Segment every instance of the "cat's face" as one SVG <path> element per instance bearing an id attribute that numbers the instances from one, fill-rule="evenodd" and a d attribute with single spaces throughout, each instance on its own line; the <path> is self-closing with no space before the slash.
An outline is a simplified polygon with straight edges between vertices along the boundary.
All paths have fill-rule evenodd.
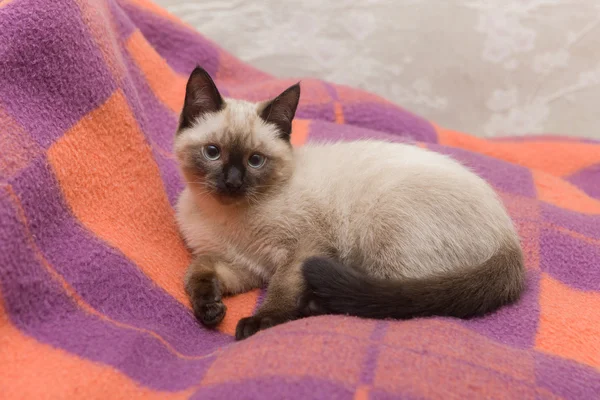
<path id="1" fill-rule="evenodd" d="M 292 149 L 290 144 L 291 124 L 299 100 L 300 90 L 299 85 L 294 85 L 273 100 L 257 104 L 233 99 L 224 100 L 220 95 L 213 81 L 204 70 L 197 68 L 191 75 L 186 88 L 186 97 L 175 142 L 175 151 L 182 173 L 190 188 L 199 194 L 213 196 L 222 203 L 230 203 L 244 201 L 260 201 L 260 196 L 276 189 L 291 176 L 293 169 Z"/>

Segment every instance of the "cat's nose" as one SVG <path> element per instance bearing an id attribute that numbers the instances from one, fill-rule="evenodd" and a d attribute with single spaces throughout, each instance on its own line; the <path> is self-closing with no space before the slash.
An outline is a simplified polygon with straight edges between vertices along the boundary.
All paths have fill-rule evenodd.
<path id="1" fill-rule="evenodd" d="M 242 183 L 241 179 L 230 179 L 228 178 L 225 183 L 226 183 L 226 187 L 229 189 L 239 189 L 242 185 Z"/>
<path id="2" fill-rule="evenodd" d="M 226 187 L 229 189 L 239 189 L 242 185 L 243 181 L 242 180 L 242 175 L 240 171 L 236 168 L 231 168 L 228 173 L 225 182 Z"/>

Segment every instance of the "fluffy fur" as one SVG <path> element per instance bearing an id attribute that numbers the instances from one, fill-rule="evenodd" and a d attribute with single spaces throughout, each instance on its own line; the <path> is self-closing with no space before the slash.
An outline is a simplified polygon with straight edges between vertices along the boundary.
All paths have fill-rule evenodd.
<path id="1" fill-rule="evenodd" d="M 518 237 L 508 216 L 493 190 L 485 181 L 451 158 L 415 146 L 371 141 L 308 145 L 293 149 L 289 143 L 289 131 L 300 93 L 298 85 L 294 86 L 272 101 L 256 104 L 229 99 L 218 105 L 218 91 L 206 73 L 194 71 L 188 84 L 186 102 L 196 107 L 194 112 L 184 109 L 175 144 L 175 151 L 187 185 L 179 200 L 177 215 L 182 234 L 196 256 L 186 276 L 186 287 L 198 319 L 209 326 L 219 323 L 225 312 L 220 296 L 245 291 L 268 282 L 267 297 L 255 316 L 241 320 L 235 337 L 242 340 L 260 330 L 301 316 L 319 313 L 340 313 L 379 318 L 405 318 L 424 315 L 446 315 L 465 317 L 487 313 L 518 298 L 523 288 L 523 262 Z M 228 179 L 232 168 L 240 169 L 243 179 L 243 190 L 232 193 L 218 183 Z M 250 168 L 244 162 L 255 152 L 264 155 L 267 160 L 261 169 Z M 220 160 L 208 161 L 201 150 L 208 145 L 217 145 L 222 152 Z M 202 96 L 201 101 L 194 101 L 194 92 Z"/>

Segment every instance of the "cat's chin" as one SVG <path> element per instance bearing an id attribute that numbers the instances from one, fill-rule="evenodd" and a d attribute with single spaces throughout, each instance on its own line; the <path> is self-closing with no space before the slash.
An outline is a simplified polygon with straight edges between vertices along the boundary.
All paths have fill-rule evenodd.
<path id="1" fill-rule="evenodd" d="M 224 206 L 228 206 L 237 205 L 242 203 L 246 201 L 246 197 L 240 193 L 240 195 L 222 194 L 218 193 L 214 195 L 214 196 L 218 203 L 219 203 Z"/>

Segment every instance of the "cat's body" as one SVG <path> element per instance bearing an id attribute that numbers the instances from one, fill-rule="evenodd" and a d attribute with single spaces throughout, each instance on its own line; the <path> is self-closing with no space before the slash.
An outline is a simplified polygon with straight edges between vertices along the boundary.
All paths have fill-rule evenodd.
<path id="1" fill-rule="evenodd" d="M 220 251 L 229 254 L 257 274 L 268 280 L 277 267 L 288 262 L 299 248 L 315 247 L 315 251 L 328 252 L 345 264 L 367 269 L 373 276 L 383 278 L 423 278 L 439 272 L 463 269 L 481 264 L 488 259 L 509 239 L 518 247 L 518 241 L 509 219 L 492 189 L 481 179 L 450 158 L 410 145 L 368 141 L 304 146 L 294 150 L 295 171 L 290 181 L 260 202 L 240 209 L 213 203 L 212 199 L 195 199 L 189 188 L 182 194 L 178 207 L 178 219 L 189 245 L 197 252 L 206 251 L 209 243 Z M 214 211 L 223 206 L 222 212 Z"/>
<path id="2" fill-rule="evenodd" d="M 239 293 L 269 282 L 267 300 L 256 316 L 241 321 L 237 334 L 240 339 L 269 326 L 312 313 L 345 313 L 369 317 L 406 317 L 437 314 L 464 317 L 482 314 L 517 299 L 523 288 L 523 266 L 518 237 L 508 216 L 494 192 L 486 182 L 451 158 L 410 145 L 372 141 L 326 144 L 310 144 L 293 150 L 269 123 L 275 110 L 264 111 L 265 105 L 228 100 L 227 104 L 181 129 L 175 146 L 188 186 L 180 197 L 177 215 L 182 234 L 196 256 L 187 276 L 186 286 L 199 319 L 209 325 L 219 321 L 226 310 L 219 303 L 221 294 Z M 197 148 L 223 139 L 223 128 L 238 147 L 243 147 L 236 135 L 251 135 L 248 154 L 264 145 L 273 170 L 254 176 L 254 169 L 243 172 L 258 190 L 250 188 L 242 201 L 207 189 L 203 176 L 213 174 L 204 163 L 198 168 Z M 214 172 L 222 179 L 232 172 Z M 229 171 L 223 154 L 222 171 Z M 292 118 L 284 110 L 276 115 Z"/>

